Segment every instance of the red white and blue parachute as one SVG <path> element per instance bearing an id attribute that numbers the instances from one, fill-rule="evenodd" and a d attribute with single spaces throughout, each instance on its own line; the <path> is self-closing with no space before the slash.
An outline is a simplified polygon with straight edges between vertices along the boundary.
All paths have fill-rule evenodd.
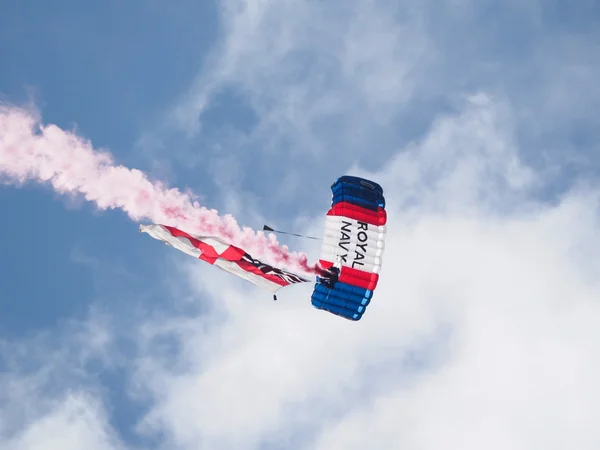
<path id="1" fill-rule="evenodd" d="M 337 282 L 333 283 L 326 277 L 318 277 L 311 298 L 312 306 L 354 321 L 360 320 L 373 297 L 374 291 L 378 283 L 385 243 L 387 217 L 385 207 L 385 200 L 381 186 L 373 181 L 351 176 L 341 176 L 331 187 L 333 195 L 331 205 L 326 217 L 323 242 L 321 247 L 320 264 L 325 269 L 338 269 Z"/>
<path id="2" fill-rule="evenodd" d="M 341 176 L 331 187 L 333 194 L 331 207 L 326 215 L 324 233 L 319 262 L 323 273 L 317 277 L 311 298 L 312 306 L 354 321 L 360 320 L 373 297 L 374 291 L 378 283 L 385 240 L 387 219 L 383 191 L 380 185 L 372 181 L 352 176 Z M 311 282 L 298 275 L 257 260 L 242 249 L 234 246 L 217 236 L 193 235 L 171 226 L 152 224 L 139 226 L 141 231 L 184 252 L 274 293 L 283 287 L 294 284 Z M 276 231 L 265 225 L 264 230 L 288 234 L 295 234 Z"/>

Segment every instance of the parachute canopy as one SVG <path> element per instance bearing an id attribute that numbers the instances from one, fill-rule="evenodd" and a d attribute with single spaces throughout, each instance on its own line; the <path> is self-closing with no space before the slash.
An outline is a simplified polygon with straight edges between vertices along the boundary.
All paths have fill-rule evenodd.
<path id="1" fill-rule="evenodd" d="M 174 247 L 179 250 L 213 265 L 274 293 L 283 287 L 293 284 L 310 281 L 292 273 L 269 265 L 257 260 L 240 248 L 231 245 L 216 236 L 195 236 L 173 227 L 156 224 L 150 225 L 140 225 L 139 230 L 148 234 L 154 238 Z"/>
<path id="2" fill-rule="evenodd" d="M 331 205 L 326 217 L 323 242 L 321 247 L 320 264 L 325 269 L 336 268 L 340 271 L 336 282 L 332 284 L 326 278 L 318 277 L 311 298 L 312 306 L 354 321 L 360 320 L 371 300 L 375 289 L 378 283 L 385 243 L 387 217 L 385 207 L 385 200 L 381 186 L 373 181 L 351 176 L 341 176 L 331 187 L 333 195 Z"/>

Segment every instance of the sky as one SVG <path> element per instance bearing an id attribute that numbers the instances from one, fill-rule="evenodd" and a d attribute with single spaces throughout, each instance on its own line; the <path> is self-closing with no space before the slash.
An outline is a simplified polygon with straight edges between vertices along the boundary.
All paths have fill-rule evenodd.
<path id="1" fill-rule="evenodd" d="M 4 238 L 0 261 L 0 450 L 233 449 L 266 450 L 441 449 L 597 449 L 600 442 L 600 330 L 600 282 L 599 176 L 600 172 L 600 3 L 592 1 L 396 0 L 244 0 L 159 2 L 155 0 L 107 1 L 92 5 L 70 0 L 47 2 L 0 2 L 0 233 Z M 98 152 L 110 153 L 121 174 L 140 169 L 151 182 L 193 193 L 198 204 L 235 218 L 240 226 L 260 230 L 265 225 L 311 235 L 321 235 L 335 178 L 346 173 L 375 180 L 385 189 L 388 227 L 381 279 L 374 298 L 361 322 L 350 322 L 310 306 L 311 284 L 284 288 L 274 303 L 269 293 L 138 233 L 139 219 L 122 207 L 104 208 L 95 201 L 108 191 L 67 195 L 65 177 L 86 173 Z M 61 162 L 46 182 L 18 179 L 34 161 L 25 157 L 31 139 L 41 139 L 49 160 Z M 320 242 L 279 236 L 280 243 L 317 261 Z M 130 186 L 115 174 L 109 192 L 116 198 Z"/>

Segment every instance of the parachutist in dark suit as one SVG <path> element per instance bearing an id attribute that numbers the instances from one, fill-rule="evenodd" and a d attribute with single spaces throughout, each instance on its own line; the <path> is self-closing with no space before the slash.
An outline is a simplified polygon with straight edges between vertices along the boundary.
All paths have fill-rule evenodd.
<path id="1" fill-rule="evenodd" d="M 323 284 L 330 289 L 334 288 L 335 283 L 337 283 L 339 277 L 340 269 L 334 266 L 327 270 L 328 274 L 328 275 L 323 276 L 321 279 L 321 283 Z"/>

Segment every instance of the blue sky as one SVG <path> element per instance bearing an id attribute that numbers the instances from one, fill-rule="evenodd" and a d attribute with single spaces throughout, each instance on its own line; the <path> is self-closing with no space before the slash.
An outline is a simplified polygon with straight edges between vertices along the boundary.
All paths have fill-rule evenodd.
<path id="1" fill-rule="evenodd" d="M 36 183 L 0 186 L 0 233 L 5 237 L 0 262 L 0 384 L 0 448 L 71 448 L 266 449 L 439 448 L 442 441 L 464 449 L 479 448 L 493 435 L 504 448 L 560 448 L 573 435 L 579 449 L 595 448 L 600 392 L 596 387 L 600 338 L 592 319 L 599 313 L 597 183 L 600 142 L 600 5 L 593 1 L 349 1 L 318 2 L 234 0 L 211 2 L 105 1 L 91 6 L 72 1 L 46 3 L 27 1 L 0 4 L 0 102 L 11 105 L 35 105 L 44 124 L 52 123 L 90 140 L 95 148 L 111 151 L 117 163 L 146 171 L 149 177 L 197 193 L 202 203 L 258 230 L 265 223 L 314 235 L 322 234 L 322 216 L 329 204 L 330 183 L 345 172 L 370 177 L 382 183 L 389 202 L 390 222 L 379 301 L 360 324 L 347 324 L 309 307 L 310 288 L 290 289 L 275 306 L 268 295 L 137 233 L 137 226 L 122 211 L 97 211 L 92 204 L 63 197 Z M 320 251 L 314 243 L 282 238 L 283 242 L 315 259 Z"/>
<path id="2" fill-rule="evenodd" d="M 18 102 L 33 100 L 47 120 L 68 129 L 74 128 L 97 146 L 107 148 L 120 160 L 144 168 L 148 163 L 133 156 L 131 151 L 141 127 L 153 110 L 158 111 L 192 79 L 200 64 L 198 57 L 191 57 L 193 53 L 202 54 L 202 41 L 207 45 L 217 32 L 215 6 L 200 8 L 190 5 L 190 12 L 206 19 L 206 25 L 200 31 L 188 14 L 165 11 L 150 2 L 131 3 L 129 7 L 109 2 L 96 9 L 81 8 L 76 2 L 66 2 L 48 8 L 32 3 L 19 6 L 2 6 L 2 28 L 2 96 L 5 101 Z M 13 335 L 24 335 L 41 327 L 57 325 L 57 320 L 83 313 L 100 289 L 112 289 L 113 277 L 121 277 L 125 284 L 132 283 L 117 272 L 120 264 L 123 270 L 142 265 L 147 255 L 121 252 L 123 245 L 136 245 L 135 227 L 118 214 L 105 214 L 100 218 L 84 205 L 83 209 L 70 207 L 47 190 L 33 185 L 21 190 L 2 190 L 4 207 L 11 210 L 11 218 L 3 231 L 26 238 L 29 248 L 41 249 L 43 254 L 32 258 L 19 250 L 18 242 L 11 240 L 10 257 L 3 265 L 8 272 L 6 280 L 10 297 L 16 292 L 32 301 L 3 302 L 2 329 Z M 94 273 L 94 261 L 101 266 L 115 265 L 114 273 Z M 33 269 L 36 274 L 36 283 L 23 283 L 22 276 Z M 141 244 L 137 251 L 155 250 Z M 185 49 L 184 42 L 199 42 Z M 131 26 L 140 19 L 144 26 Z"/>

